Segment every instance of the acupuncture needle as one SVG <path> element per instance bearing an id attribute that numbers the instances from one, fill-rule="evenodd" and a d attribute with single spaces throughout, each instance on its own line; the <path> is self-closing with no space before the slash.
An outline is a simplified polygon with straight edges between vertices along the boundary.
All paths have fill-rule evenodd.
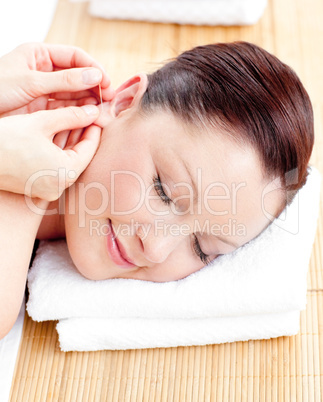
<path id="1" fill-rule="evenodd" d="M 101 84 L 99 84 L 99 85 L 99 90 L 100 102 L 103 107 L 102 93 L 101 86 Z"/>

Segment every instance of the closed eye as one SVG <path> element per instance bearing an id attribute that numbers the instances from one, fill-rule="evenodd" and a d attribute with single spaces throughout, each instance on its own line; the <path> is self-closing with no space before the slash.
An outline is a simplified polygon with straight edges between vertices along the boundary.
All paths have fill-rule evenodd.
<path id="1" fill-rule="evenodd" d="M 159 176 L 160 175 L 157 175 L 153 177 L 154 188 L 158 196 L 159 196 L 163 203 L 169 205 L 172 201 L 167 195 L 165 192 Z"/>
<path id="2" fill-rule="evenodd" d="M 206 254 L 202 251 L 196 235 L 194 233 L 193 236 L 193 244 L 192 244 L 194 252 L 206 266 L 208 264 L 211 262 L 210 256 Z"/>

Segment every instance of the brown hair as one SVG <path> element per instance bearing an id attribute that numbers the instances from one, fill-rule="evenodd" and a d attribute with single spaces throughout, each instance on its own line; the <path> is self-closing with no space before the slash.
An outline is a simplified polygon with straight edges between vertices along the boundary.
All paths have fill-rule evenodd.
<path id="1" fill-rule="evenodd" d="M 183 53 L 149 76 L 148 88 L 143 97 L 141 105 L 143 111 L 151 111 L 157 108 L 168 109 L 187 123 L 196 123 L 200 122 L 224 127 L 234 135 L 246 141 L 257 149 L 263 164 L 264 172 L 270 177 L 280 177 L 283 187 L 289 194 L 289 202 L 298 189 L 306 183 L 307 167 L 314 143 L 313 113 L 309 96 L 294 71 L 274 56 L 254 44 L 243 42 L 233 43 L 222 43 L 196 47 Z"/>

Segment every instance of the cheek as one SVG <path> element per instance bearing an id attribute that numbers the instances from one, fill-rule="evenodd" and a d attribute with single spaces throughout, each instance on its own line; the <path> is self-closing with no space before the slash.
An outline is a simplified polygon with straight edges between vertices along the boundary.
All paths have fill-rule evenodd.
<path id="1" fill-rule="evenodd" d="M 109 204 L 110 195 L 109 190 L 109 183 L 110 177 L 108 164 L 97 153 L 87 168 L 80 176 L 76 182 L 75 185 L 70 188 L 68 198 L 68 204 L 70 205 L 70 209 L 75 205 L 74 209 L 78 212 L 87 211 L 87 212 L 101 210 L 103 206 Z"/>
<path id="2" fill-rule="evenodd" d="M 65 217 L 66 235 L 66 239 L 71 257 L 75 266 L 82 275 L 89 279 L 95 280 L 106 279 L 107 270 L 106 259 L 107 261 L 106 250 L 106 239 L 104 235 L 96 230 L 91 230 L 91 225 L 88 220 L 85 222 L 85 226 L 83 227 L 79 225 L 79 219 L 74 215 L 69 215 Z M 101 220 L 99 223 L 103 223 Z"/>
<path id="3" fill-rule="evenodd" d="M 120 214 L 125 215 L 130 215 L 136 212 L 144 205 L 145 201 L 146 186 L 141 176 L 137 173 L 130 171 L 123 170 L 122 172 L 116 172 L 112 173 L 110 186 L 111 198 L 111 214 L 114 215 Z"/>
<path id="4" fill-rule="evenodd" d="M 145 204 L 146 188 L 151 184 L 147 182 L 147 172 L 150 172 L 152 168 L 148 161 L 143 155 L 138 156 L 137 152 L 118 152 L 117 157 L 115 153 L 105 152 L 103 145 L 88 167 L 78 180 L 80 195 L 86 199 L 83 203 L 87 209 L 96 209 L 101 207 L 103 202 L 106 206 L 106 213 L 113 215 L 120 215 L 125 216 L 136 212 Z"/>
<path id="5" fill-rule="evenodd" d="M 159 282 L 176 281 L 184 278 L 195 272 L 199 271 L 205 265 L 197 258 L 196 258 L 192 252 L 189 241 L 188 239 L 184 239 L 173 251 L 163 263 L 158 264 L 154 267 L 146 271 L 146 275 L 145 279 L 148 280 Z"/>

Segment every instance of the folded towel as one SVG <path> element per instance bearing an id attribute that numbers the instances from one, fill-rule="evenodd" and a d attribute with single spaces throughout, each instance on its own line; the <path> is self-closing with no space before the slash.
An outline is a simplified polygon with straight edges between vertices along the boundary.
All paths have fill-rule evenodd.
<path id="1" fill-rule="evenodd" d="M 64 350 L 75 350 L 76 344 L 68 342 L 71 326 L 75 329 L 88 326 L 91 332 L 92 323 L 97 337 L 106 349 L 117 348 L 153 347 L 212 343 L 236 340 L 255 339 L 295 333 L 296 314 L 306 306 L 306 275 L 317 222 L 321 176 L 315 168 L 311 168 L 307 183 L 298 193 L 292 204 L 258 237 L 234 252 L 216 259 L 212 264 L 181 280 L 164 283 L 158 283 L 127 279 L 112 279 L 104 281 L 91 281 L 84 278 L 78 273 L 69 256 L 65 241 L 42 242 L 28 276 L 29 298 L 26 310 L 34 320 L 62 320 L 58 325 L 61 342 L 64 342 Z M 94 339 L 84 331 L 84 341 L 79 350 L 97 350 L 97 345 Z M 157 334 L 145 343 L 145 332 L 166 334 L 163 343 L 157 342 Z M 204 328 L 200 338 L 193 328 Z M 277 318 L 277 326 L 273 324 L 273 332 L 266 331 Z M 120 329 L 118 346 L 115 342 L 115 335 Z M 157 329 L 165 324 L 165 333 Z M 263 329 L 254 330 L 258 323 Z M 210 331 L 205 330 L 209 325 Z"/>
<path id="2" fill-rule="evenodd" d="M 60 347 L 62 351 L 84 351 L 133 349 L 201 345 L 257 339 L 267 339 L 282 336 L 289 336 L 297 334 L 299 330 L 300 311 L 293 311 L 285 313 L 256 315 L 237 317 L 229 317 L 193 319 L 146 319 L 130 318 L 126 319 L 92 318 L 72 318 L 58 321 L 57 329 L 59 336 Z"/>
<path id="3" fill-rule="evenodd" d="M 256 23 L 263 13 L 266 6 L 267 0 L 91 0 L 89 10 L 91 15 L 111 19 L 136 20 L 169 23 L 189 24 L 200 25 L 248 25 Z"/>

